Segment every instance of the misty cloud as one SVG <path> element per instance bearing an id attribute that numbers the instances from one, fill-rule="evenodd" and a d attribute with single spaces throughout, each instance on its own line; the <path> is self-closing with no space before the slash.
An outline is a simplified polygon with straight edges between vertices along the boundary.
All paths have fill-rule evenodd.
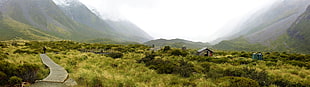
<path id="1" fill-rule="evenodd" d="M 101 14 L 104 19 L 109 19 L 113 20 L 126 19 L 131 21 L 144 30 L 152 36 L 156 38 L 163 38 L 170 39 L 179 38 L 196 41 L 211 41 L 230 33 L 233 32 L 232 27 L 235 27 L 238 23 L 252 14 L 263 7 L 270 5 L 277 0 L 91 0 L 79 0 L 90 8 L 95 9 Z"/>
<path id="2" fill-rule="evenodd" d="M 105 19 L 117 20 L 122 19 L 127 19 L 123 17 L 125 16 L 121 14 L 120 10 L 123 8 L 152 8 L 157 6 L 158 1 L 154 0 L 80 0 L 81 2 L 85 4 L 90 8 L 99 12 L 101 16 Z"/>

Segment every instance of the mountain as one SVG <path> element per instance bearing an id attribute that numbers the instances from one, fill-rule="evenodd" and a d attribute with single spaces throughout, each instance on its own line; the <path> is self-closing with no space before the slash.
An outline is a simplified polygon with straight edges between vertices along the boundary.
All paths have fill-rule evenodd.
<path id="1" fill-rule="evenodd" d="M 295 42 L 289 39 L 290 37 L 288 33 L 289 28 L 295 24 L 300 15 L 302 15 L 305 11 L 310 2 L 309 0 L 282 0 L 276 2 L 270 7 L 263 9 L 252 16 L 244 22 L 241 23 L 239 27 L 236 27 L 236 33 L 229 37 L 234 37 L 227 41 L 223 41 L 214 46 L 214 48 L 225 50 L 229 49 L 240 50 L 241 50 L 232 45 L 244 46 L 244 48 L 248 48 L 253 51 L 260 51 L 264 50 L 273 51 L 280 51 L 297 52 L 301 52 L 300 49 L 296 49 L 296 48 L 290 45 L 291 44 Z M 259 49 L 255 47 L 260 47 Z M 226 46 L 229 45 L 231 46 Z"/>
<path id="2" fill-rule="evenodd" d="M 77 0 L 54 0 L 58 6 L 62 9 L 65 14 L 73 20 L 74 20 L 80 23 L 88 26 L 99 31 L 101 31 L 105 33 L 107 35 L 111 35 L 108 37 L 122 38 L 117 40 L 130 41 L 144 42 L 152 39 L 152 37 L 138 27 L 127 20 L 116 20 L 102 19 L 101 17 L 102 15 L 94 13 L 94 11 L 93 10 L 89 10 L 86 6 Z"/>
<path id="3" fill-rule="evenodd" d="M 57 0 L 65 2 L 65 4 L 55 4 L 53 0 L 0 0 L 0 14 L 1 12 L 0 26 L 1 36 L 0 40 L 24 39 L 25 40 L 60 40 L 64 39 L 69 40 L 76 40 L 76 41 L 92 39 L 105 38 L 121 41 L 133 41 L 140 42 L 150 40 L 150 36 L 142 31 L 141 29 L 137 28 L 138 33 L 129 33 L 125 34 L 119 31 L 131 31 L 128 28 L 116 29 L 110 25 L 114 23 L 109 24 L 104 20 L 99 17 L 93 13 L 85 6 L 77 0 Z M 113 25 L 118 25 L 117 23 Z"/>
<path id="4" fill-rule="evenodd" d="M 153 44 L 156 48 L 157 47 L 169 46 L 177 48 L 182 48 L 184 46 L 188 48 L 195 49 L 197 49 L 205 47 L 210 47 L 211 45 L 209 43 L 195 42 L 190 41 L 181 39 L 173 39 L 169 40 L 163 39 L 156 39 L 158 40 L 153 40 L 143 43 L 149 46 L 153 46 Z"/>
<path id="5" fill-rule="evenodd" d="M 289 40 L 293 42 L 290 46 L 296 49 L 299 49 L 301 52 L 310 53 L 310 45 L 309 47 L 310 41 L 310 34 L 309 36 L 310 32 L 310 6 L 308 6 L 308 7 L 305 13 L 304 13 L 300 16 L 299 17 L 288 30 L 288 32 Z"/>

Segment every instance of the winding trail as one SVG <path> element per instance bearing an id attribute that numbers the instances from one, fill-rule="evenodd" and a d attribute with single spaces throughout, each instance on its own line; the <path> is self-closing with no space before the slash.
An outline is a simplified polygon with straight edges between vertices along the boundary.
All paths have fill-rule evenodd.
<path id="1" fill-rule="evenodd" d="M 69 76 L 67 71 L 61 66 L 57 64 L 52 60 L 45 54 L 40 54 L 41 59 L 44 64 L 49 67 L 50 71 L 50 73 L 47 77 L 42 80 L 37 80 L 35 84 L 31 85 L 31 87 L 64 87 L 77 85 L 77 83 L 72 79 L 68 79 Z"/>

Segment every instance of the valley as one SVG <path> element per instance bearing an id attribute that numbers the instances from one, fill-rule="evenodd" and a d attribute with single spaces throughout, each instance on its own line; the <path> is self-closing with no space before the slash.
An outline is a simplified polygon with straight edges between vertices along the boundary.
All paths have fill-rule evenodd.
<path id="1" fill-rule="evenodd" d="M 202 21 L 194 21 L 192 16 L 188 18 L 182 16 L 182 15 L 191 12 L 182 12 L 188 9 L 179 9 L 182 13 L 181 18 L 180 18 L 168 14 L 175 11 L 170 9 L 164 10 L 164 15 L 153 15 L 155 19 L 151 20 L 152 22 L 143 21 L 142 26 L 135 20 L 129 20 L 131 16 L 121 17 L 118 19 L 109 18 L 113 13 L 115 17 L 120 16 L 116 10 L 126 11 L 129 10 L 139 13 L 146 9 L 151 10 L 156 12 L 146 11 L 144 16 L 148 17 L 151 13 L 161 12 L 158 8 L 150 6 L 134 4 L 134 7 L 129 6 L 127 1 L 109 1 L 97 4 L 111 6 L 106 3 L 111 3 L 113 8 L 95 9 L 80 0 L 0 0 L 0 87 L 104 87 L 310 87 L 310 35 L 310 0 L 276 0 L 269 6 L 262 7 L 256 11 L 249 12 L 248 16 L 243 16 L 238 23 L 226 22 L 229 24 L 237 24 L 233 26 L 220 26 L 224 29 L 215 29 L 218 28 L 196 30 L 202 27 L 216 25 L 222 17 L 209 17 L 212 22 Z M 202 14 L 206 16 L 214 14 L 218 12 L 230 12 L 225 9 L 214 12 L 214 8 L 202 12 L 211 11 L 208 15 Z M 180 24 L 168 23 L 172 20 L 180 20 Z M 156 25 L 153 30 L 145 29 L 146 26 Z M 171 28 L 171 30 L 157 29 L 156 28 L 163 27 Z M 159 20 L 167 26 L 160 26 Z M 178 28 L 172 27 L 168 25 L 177 25 Z M 167 36 L 161 35 L 165 33 L 172 34 Z M 161 18 L 168 16 L 172 16 L 163 20 Z M 180 36 L 175 33 L 185 33 Z M 188 15 L 195 15 L 196 11 Z M 192 22 L 198 26 L 191 26 Z M 158 30 L 163 30 L 159 33 L 154 31 Z M 116 7 L 120 4 L 125 6 Z M 214 41 L 207 41 L 216 38 Z M 191 6 L 196 8 L 196 4 Z M 141 17 L 140 21 L 145 19 Z M 152 3 L 148 1 L 142 2 Z M 183 6 L 191 5 L 192 3 Z M 111 11 L 110 13 L 103 13 Z M 177 39 L 170 39 L 174 37 Z M 184 39 L 178 37 L 185 37 Z"/>

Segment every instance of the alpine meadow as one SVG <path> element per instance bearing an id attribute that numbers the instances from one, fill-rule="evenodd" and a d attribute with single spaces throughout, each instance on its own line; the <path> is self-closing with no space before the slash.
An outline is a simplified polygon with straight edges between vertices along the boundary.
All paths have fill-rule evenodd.
<path id="1" fill-rule="evenodd" d="M 91 0 L 0 0 L 0 87 L 310 87 L 310 0 Z"/>

